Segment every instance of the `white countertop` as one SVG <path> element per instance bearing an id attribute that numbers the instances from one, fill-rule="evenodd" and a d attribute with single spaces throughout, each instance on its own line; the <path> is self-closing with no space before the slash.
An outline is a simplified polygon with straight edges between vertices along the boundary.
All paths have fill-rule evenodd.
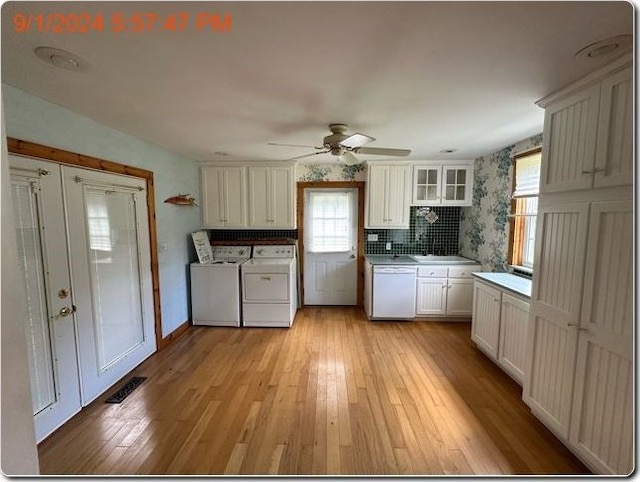
<path id="1" fill-rule="evenodd" d="M 513 292 L 519 295 L 529 298 L 531 297 L 532 281 L 524 277 L 515 275 L 510 273 L 482 272 L 476 272 L 471 274 L 477 278 Z"/>
<path id="2" fill-rule="evenodd" d="M 369 254 L 364 257 L 373 265 L 394 265 L 398 264 L 403 265 L 414 265 L 418 266 L 423 265 L 480 265 L 477 261 L 460 256 L 438 256 L 420 257 L 421 261 L 416 260 L 412 255 L 375 255 Z"/>

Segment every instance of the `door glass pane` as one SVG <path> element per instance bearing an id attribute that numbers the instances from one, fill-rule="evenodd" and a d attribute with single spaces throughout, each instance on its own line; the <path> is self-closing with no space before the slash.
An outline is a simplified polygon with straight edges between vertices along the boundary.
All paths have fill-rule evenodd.
<path id="1" fill-rule="evenodd" d="M 458 186 L 456 189 L 456 200 L 462 200 L 464 199 L 465 191 L 465 187 L 463 186 Z"/>
<path id="2" fill-rule="evenodd" d="M 418 170 L 418 179 L 417 184 L 426 184 L 427 174 L 428 171 L 423 169 L 419 169 L 421 170 Z"/>
<path id="3" fill-rule="evenodd" d="M 454 200 L 455 198 L 455 186 L 446 186 L 445 199 L 448 200 Z"/>
<path id="4" fill-rule="evenodd" d="M 53 356 L 51 347 L 43 263 L 41 236 L 36 193 L 29 181 L 12 181 L 12 191 L 20 270 L 22 275 L 23 291 L 26 295 L 27 313 L 24 321 L 28 347 L 28 359 L 33 409 L 34 415 L 56 402 Z"/>
<path id="5" fill-rule="evenodd" d="M 463 169 L 459 169 L 461 170 L 457 170 L 457 184 L 465 184 L 466 182 L 466 171 Z"/>
<path id="6" fill-rule="evenodd" d="M 433 169 L 430 169 L 428 172 L 428 183 L 431 184 L 437 184 L 437 170 Z"/>
<path id="7" fill-rule="evenodd" d="M 141 305 L 140 282 L 137 244 L 137 227 L 134 195 L 129 192 L 110 191 L 88 188 L 85 192 L 86 227 L 89 241 L 89 249 L 91 289 L 99 370 L 103 370 L 118 360 L 144 341 Z"/>
<path id="8" fill-rule="evenodd" d="M 437 197 L 437 187 L 435 186 L 430 186 L 428 187 L 427 196 L 427 200 L 435 200 Z"/>
<path id="9" fill-rule="evenodd" d="M 417 190 L 416 197 L 418 200 L 425 200 L 426 192 L 426 186 L 422 185 L 423 186 L 417 186 Z"/>
<path id="10" fill-rule="evenodd" d="M 456 175 L 456 171 L 453 169 L 448 169 L 450 170 L 446 170 L 446 184 L 455 184 Z"/>

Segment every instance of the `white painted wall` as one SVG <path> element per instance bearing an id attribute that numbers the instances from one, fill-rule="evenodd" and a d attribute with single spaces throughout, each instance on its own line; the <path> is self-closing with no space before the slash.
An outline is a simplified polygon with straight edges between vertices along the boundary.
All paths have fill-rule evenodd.
<path id="1" fill-rule="evenodd" d="M 168 335 L 189 318 L 188 273 L 188 263 L 195 259 L 190 233 L 200 228 L 201 222 L 200 208 L 171 205 L 163 203 L 166 198 L 180 193 L 193 195 L 201 203 L 199 167 L 196 162 L 176 155 L 139 139 L 98 123 L 90 119 L 26 93 L 4 83 L 2 87 L 5 106 L 7 136 L 12 137 L 146 169 L 154 172 L 161 306 L 163 329 L 163 336 Z"/>
<path id="2" fill-rule="evenodd" d="M 24 294 L 14 281 L 20 278 L 12 208 L 4 120 L 3 116 L 0 134 L 2 138 L 1 165 L 0 178 L 2 182 L 1 189 L 1 216 L 2 222 L 0 255 L 1 275 L 1 295 L 0 299 L 1 311 L 0 335 L 1 341 L 1 395 L 1 467 L 4 475 L 39 475 L 39 465 L 36 447 L 29 379 L 26 336 L 23 323 L 26 307 Z"/>

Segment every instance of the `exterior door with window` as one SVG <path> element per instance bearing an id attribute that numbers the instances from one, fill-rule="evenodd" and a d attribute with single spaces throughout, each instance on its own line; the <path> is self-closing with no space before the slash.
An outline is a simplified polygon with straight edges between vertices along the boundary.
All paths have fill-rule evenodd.
<path id="1" fill-rule="evenodd" d="M 357 209 L 358 189 L 305 189 L 304 264 L 304 305 L 357 305 Z"/>

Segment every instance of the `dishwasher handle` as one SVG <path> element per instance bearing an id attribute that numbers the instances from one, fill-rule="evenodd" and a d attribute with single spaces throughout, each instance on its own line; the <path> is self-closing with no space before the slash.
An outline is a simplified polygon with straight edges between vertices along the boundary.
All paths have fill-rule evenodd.
<path id="1" fill-rule="evenodd" d="M 416 267 L 395 267 L 374 267 L 374 275 L 377 274 L 416 274 Z"/>

